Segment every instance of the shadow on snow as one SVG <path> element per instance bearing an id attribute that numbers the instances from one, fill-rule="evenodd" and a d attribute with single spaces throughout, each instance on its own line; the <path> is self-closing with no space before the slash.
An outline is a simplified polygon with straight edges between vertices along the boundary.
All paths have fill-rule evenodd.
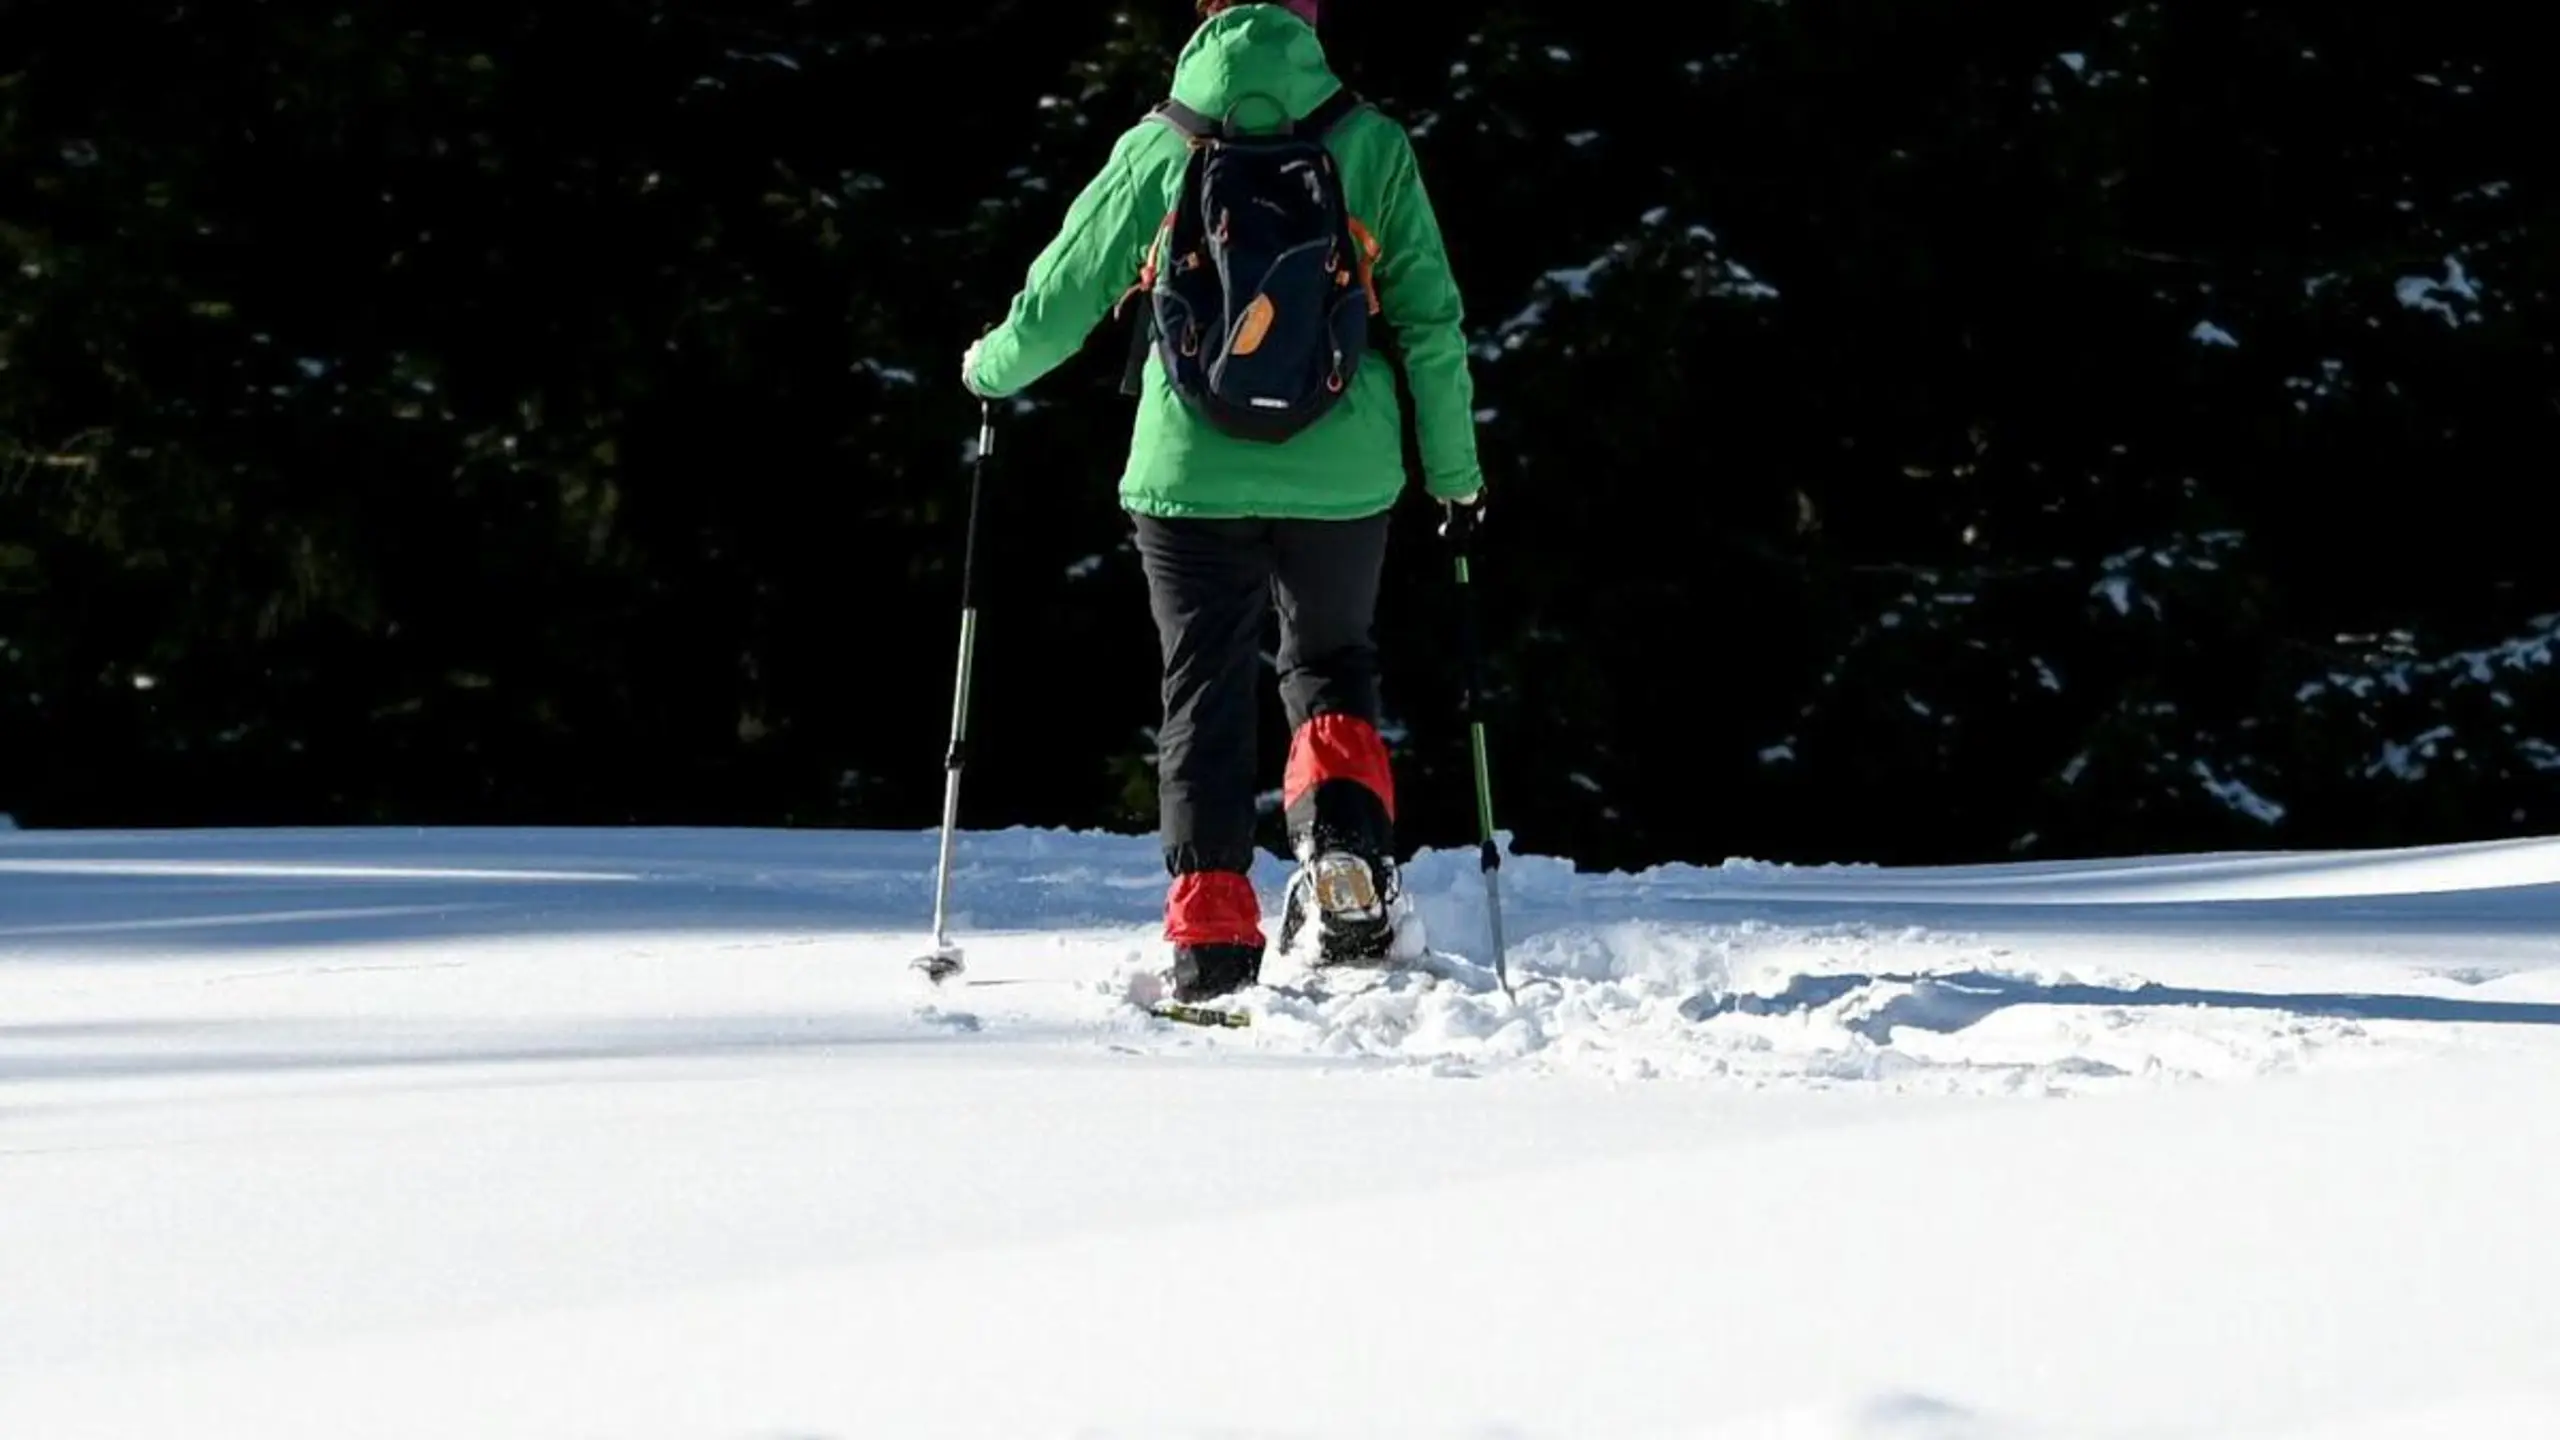
<path id="1" fill-rule="evenodd" d="M 111 1079 L 203 1075 L 276 1075 L 303 1072 L 469 1067 L 579 1062 L 703 1060 L 752 1056 L 816 1056 L 857 1047 L 934 1046 L 981 1032 L 981 1021 L 963 1012 L 937 1012 L 906 1024 L 888 1020 L 792 1015 L 746 1015 L 676 1022 L 582 1021 L 559 1028 L 460 1026 L 430 1030 L 252 1021 L 151 1021 L 0 1025 L 0 1081 Z M 1023 1026 L 1009 1023 L 1007 1038 L 1021 1039 Z"/>
<path id="2" fill-rule="evenodd" d="M 1789 1015 L 1824 1009 L 1870 990 L 1908 986 L 1870 1011 L 1842 1017 L 1842 1026 L 1874 1042 L 1887 1043 L 1897 1026 L 1946 1033 L 1964 1030 L 2004 1010 L 2029 1005 L 2131 1008 L 2206 1008 L 2286 1012 L 2310 1018 L 2451 1023 L 2560 1025 L 2560 1005 L 2394 994 L 2256 992 L 2192 988 L 2149 983 L 2128 987 L 2045 981 L 1984 971 L 1918 974 L 1829 974 L 1796 977 L 1786 988 L 1772 995 L 1736 993 L 1701 995 L 1684 1004 L 1682 1014 L 1695 1021 L 1724 1014 Z"/>

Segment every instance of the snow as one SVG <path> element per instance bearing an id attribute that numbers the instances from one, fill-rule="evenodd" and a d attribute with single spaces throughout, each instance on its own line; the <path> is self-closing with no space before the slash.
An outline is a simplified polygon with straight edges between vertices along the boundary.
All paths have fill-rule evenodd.
<path id="1" fill-rule="evenodd" d="M 1614 257 L 1604 257 L 1585 265 L 1556 268 L 1546 272 L 1543 277 L 1545 283 L 1576 299 L 1589 299 L 1596 276 L 1609 265 Z"/>
<path id="2" fill-rule="evenodd" d="M 2442 683 L 2452 688 L 2493 684 L 2501 678 L 2528 674 L 2551 666 L 2560 651 L 2560 611 L 2533 617 L 2524 633 L 2485 646 L 2456 650 L 2431 660 L 2409 658 L 2415 637 L 2395 632 L 2388 648 L 2367 657 L 2363 673 L 2333 672 L 2329 677 L 2305 682 L 2297 691 L 2297 700 L 2307 701 L 2336 692 L 2361 700 L 2385 688 L 2401 694 L 2415 693 L 2422 684 Z M 2369 643 L 2371 637 L 2341 637 L 2341 642 Z"/>
<path id="3" fill-rule="evenodd" d="M 1587 263 L 1550 268 L 1541 274 L 1528 301 L 1496 326 L 1491 335 L 1472 344 L 1470 354 L 1488 364 L 1524 347 L 1534 333 L 1548 322 L 1557 303 L 1590 300 L 1603 273 L 1639 258 L 1644 250 L 1637 240 L 1621 240 Z M 1779 292 L 1742 263 L 1715 253 L 1720 242 L 1712 229 L 1703 225 L 1691 225 L 1684 236 L 1699 258 L 1679 269 L 1682 277 L 1716 297 L 1756 302 L 1779 298 Z M 1669 219 L 1669 208 L 1655 205 L 1638 218 L 1647 229 L 1659 228 Z M 1595 131 L 1567 137 L 1576 146 L 1598 137 Z"/>
<path id="4" fill-rule="evenodd" d="M 2560 652 L 2560 612 L 2535 616 L 2521 634 L 2481 646 L 2453 650 L 2422 659 L 2415 635 L 2398 631 L 2385 636 L 2339 636 L 2339 643 L 2365 649 L 2356 671 L 2341 670 L 2302 683 L 2295 691 L 2296 702 L 2307 704 L 2341 696 L 2361 703 L 2381 694 L 2428 697 L 2440 705 L 2461 692 L 2485 689 L 2489 700 L 2503 711 L 2520 708 L 2507 683 L 2532 678 L 2549 669 Z M 2437 722 L 2407 739 L 2383 738 L 2376 756 L 2363 767 L 2368 778 L 2387 774 L 2410 782 L 2421 779 L 2459 736 L 2451 727 Z M 2538 755 L 2548 752 L 2547 741 L 2517 734 L 2515 721 L 2500 722 L 2496 734 L 2511 738 L 2529 763 L 2539 765 Z M 2452 747 L 2452 759 L 2468 759 L 2468 751 Z"/>
<path id="5" fill-rule="evenodd" d="M 2327 398 L 2337 393 L 2343 383 L 2346 368 L 2343 361 L 2328 357 L 2319 362 L 2320 373 L 2317 377 L 2307 376 L 2288 377 L 2285 383 L 2287 388 L 2310 398 Z M 2297 412 L 2308 413 L 2309 399 L 2296 399 Z"/>
<path id="6" fill-rule="evenodd" d="M 2437 758 L 2440 749 L 2457 738 L 2452 726 L 2437 725 L 2406 742 L 2384 741 L 2380 756 L 2366 768 L 2368 777 L 2387 772 L 2404 781 L 2415 781 L 2425 778 L 2429 762 Z"/>
<path id="7" fill-rule="evenodd" d="M 2239 342 L 2229 331 L 2210 321 L 2198 321 L 2190 333 L 2190 338 L 2200 344 L 2224 348 L 2237 348 Z"/>
<path id="8" fill-rule="evenodd" d="M 2423 275 L 2403 276 L 2396 282 L 2395 293 L 2401 304 L 2409 308 L 2438 314 L 2451 326 L 2457 327 L 2476 317 L 2480 291 L 2475 281 L 2466 271 L 2459 256 L 2448 255 L 2444 258 L 2445 273 L 2441 279 Z M 2469 317 L 2443 296 L 2451 295 L 2472 306 L 2474 313 Z"/>
<path id="9" fill-rule="evenodd" d="M 2206 761 L 2197 759 L 2190 768 L 2209 793 L 2222 804 L 2264 824 L 2272 825 L 2281 822 L 2287 807 L 2262 795 L 2244 782 L 2221 775 Z"/>
<path id="10" fill-rule="evenodd" d="M 1764 281 L 1740 262 L 1725 259 L 1720 262 L 1721 277 L 1710 289 L 1710 293 L 1720 296 L 1753 300 L 1767 300 L 1780 298 L 1778 290 Z"/>
<path id="11" fill-rule="evenodd" d="M 2119 615 L 2130 615 L 2137 599 L 2156 616 L 2162 609 L 2159 598 L 2136 591 L 2132 571 L 2143 563 L 2162 570 L 2219 570 L 2222 555 L 2238 548 L 2246 540 L 2243 532 L 2225 529 L 2199 532 L 2159 545 L 2138 545 L 2102 558 L 2099 564 L 2102 577 L 2091 585 L 2090 594 L 2105 598 Z"/>
<path id="12" fill-rule="evenodd" d="M 2560 1353 L 2552 1349 L 2560 1172 L 2560 840 L 1899 868 L 1730 863 L 1604 875 L 1514 852 L 1501 868 L 1516 1000 L 1482 966 L 1483 889 L 1472 852 L 1425 852 L 1408 873 L 1442 958 L 1421 974 L 1338 978 L 1320 995 L 1277 960 L 1248 1030 L 1179 1028 L 1142 1014 L 1163 875 L 1151 838 L 1020 830 L 962 836 L 953 895 L 971 969 L 943 992 L 911 978 L 933 891 L 930 833 L 391 829 L 8 833 L 0 858 L 0 1435 L 253 1437 L 1452 1436 L 1760 1436 L 1892 1440 L 2216 1435 L 2262 1440 L 2550 1433 L 2560 1426 Z"/>

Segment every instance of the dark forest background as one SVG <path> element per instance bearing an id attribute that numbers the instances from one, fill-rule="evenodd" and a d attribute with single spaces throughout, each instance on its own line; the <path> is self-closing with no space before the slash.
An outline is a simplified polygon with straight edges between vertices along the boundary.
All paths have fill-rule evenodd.
<path id="1" fill-rule="evenodd" d="M 1453 6 L 1333 0 L 1326 35 L 1338 69 L 1412 128 L 1470 306 L 1492 507 L 1477 574 L 1496 646 L 1491 738 L 1500 818 L 1522 848 L 1612 867 L 1675 859 L 1954 861 L 2170 849 L 2399 843 L 2560 830 L 2560 599 L 2548 495 L 2560 473 L 2555 107 L 2536 7 L 2506 3 L 1921 4 L 1887 0 Z M 956 366 L 1120 129 L 1162 92 L 1188 0 L 291 4 L 17 0 L 0 8 L 0 807 L 24 825 L 575 823 L 930 826 L 938 805 L 974 406 Z M 1130 419 L 1109 329 L 1075 363 L 1000 413 L 981 564 L 983 639 L 964 824 L 1150 827 L 1154 644 L 1113 487 Z M 1383 627 L 1410 845 L 1471 839 L 1453 588 L 1418 494 L 1393 563 Z"/>

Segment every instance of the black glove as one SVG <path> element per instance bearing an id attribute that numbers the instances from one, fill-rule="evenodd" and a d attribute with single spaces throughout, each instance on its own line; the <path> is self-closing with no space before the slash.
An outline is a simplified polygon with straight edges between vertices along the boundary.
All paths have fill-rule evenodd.
<path id="1" fill-rule="evenodd" d="M 1471 539 L 1484 521 L 1486 509 L 1486 488 L 1480 484 L 1477 490 L 1461 500 L 1442 499 L 1443 519 L 1438 531 L 1442 536 L 1462 545 Z"/>

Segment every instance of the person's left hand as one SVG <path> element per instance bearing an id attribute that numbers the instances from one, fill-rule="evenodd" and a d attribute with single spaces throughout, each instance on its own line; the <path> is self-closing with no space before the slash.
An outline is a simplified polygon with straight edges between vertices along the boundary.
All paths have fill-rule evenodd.
<path id="1" fill-rule="evenodd" d="M 989 398 L 978 387 L 975 371 L 983 341 L 983 337 L 972 341 L 964 353 L 961 366 L 961 378 L 963 386 L 974 396 L 983 399 Z"/>
<path id="2" fill-rule="evenodd" d="M 1477 489 L 1462 497 L 1441 499 L 1443 518 L 1438 532 L 1444 537 L 1462 541 L 1470 537 L 1483 523 L 1487 507 L 1484 503 L 1486 486 L 1480 482 Z"/>

